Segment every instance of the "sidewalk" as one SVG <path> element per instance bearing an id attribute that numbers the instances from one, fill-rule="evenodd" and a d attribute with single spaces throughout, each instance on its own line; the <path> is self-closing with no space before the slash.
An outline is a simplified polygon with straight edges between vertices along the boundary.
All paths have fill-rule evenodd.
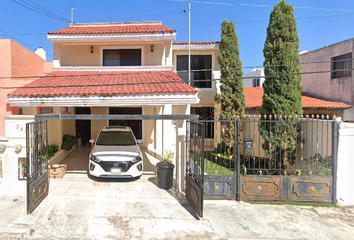
<path id="1" fill-rule="evenodd" d="M 205 201 L 204 208 L 204 218 L 199 220 L 182 194 L 178 194 L 171 190 L 167 191 L 160 189 L 155 185 L 156 179 L 154 174 L 144 174 L 139 180 L 129 181 L 95 181 L 88 178 L 86 174 L 77 174 L 67 174 L 63 180 L 50 180 L 50 194 L 31 215 L 27 215 L 25 209 L 26 205 L 24 197 L 15 198 L 5 197 L 0 198 L 0 239 L 148 239 L 322 239 L 353 239 L 354 229 L 354 207 L 339 208 L 275 205 L 258 205 L 232 201 Z"/>

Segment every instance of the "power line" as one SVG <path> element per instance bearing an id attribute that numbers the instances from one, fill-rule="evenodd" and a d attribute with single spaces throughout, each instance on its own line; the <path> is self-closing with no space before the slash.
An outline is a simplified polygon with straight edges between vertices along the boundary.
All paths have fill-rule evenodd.
<path id="1" fill-rule="evenodd" d="M 4 87 L 0 87 L 0 89 L 38 89 L 51 88 L 86 87 L 92 87 L 115 86 L 119 86 L 142 85 L 151 85 L 171 83 L 183 83 L 188 84 L 183 80 L 181 81 L 164 81 L 148 82 L 120 83 L 100 84 L 78 85 L 58 85 L 48 86 L 50 85 L 42 86 L 38 86 Z M 262 76 L 262 78 L 282 77 L 300 75 L 313 74 L 317 74 L 333 72 L 346 71 L 350 71 L 354 70 L 354 68 L 349 69 L 333 70 L 325 71 L 307 72 L 295 73 L 283 74 L 267 76 Z M 219 81 L 224 82 L 222 81 L 239 80 L 255 78 L 254 77 L 247 77 L 229 78 L 225 79 L 225 78 L 214 79 L 194 80 L 192 81 L 194 82 Z M 96 76 L 119 75 L 123 75 L 121 74 L 90 74 L 86 75 L 77 75 L 55 76 L 43 76 L 40 78 L 56 78 L 63 77 L 92 76 Z M 124 73 L 125 75 L 136 74 L 138 73 Z M 140 74 L 147 74 L 146 73 L 139 73 Z"/>
<path id="2" fill-rule="evenodd" d="M 181 0 L 170 0 L 168 1 L 181 2 L 187 2 L 196 3 L 205 4 L 220 5 L 231 6 L 235 6 L 235 5 L 227 3 L 211 2 L 197 1 Z"/>
<path id="3" fill-rule="evenodd" d="M 354 57 L 353 59 L 344 59 L 338 60 L 324 61 L 306 62 L 291 64 L 274 65 L 258 66 L 241 67 L 233 68 L 225 68 L 209 69 L 205 69 L 191 70 L 191 72 L 206 71 L 213 71 L 230 70 L 249 69 L 275 67 L 281 67 L 292 66 L 310 64 L 315 64 L 332 63 L 348 61 L 354 61 Z M 127 72 L 122 73 L 122 72 L 115 73 L 113 70 L 112 73 L 106 74 L 91 74 L 81 75 L 83 74 L 77 75 L 69 75 L 51 76 L 53 75 L 47 76 L 36 76 L 16 77 L 17 78 L 23 79 L 30 78 L 59 77 L 66 77 L 85 76 L 89 76 L 116 75 L 126 75 L 143 74 L 147 73 L 147 71 Z M 183 73 L 184 72 L 188 72 L 188 70 L 176 70 L 175 72 Z M 148 71 L 148 73 L 160 73 L 164 71 L 162 71 Z M 2 78 L 0 75 L 0 79 L 6 79 L 15 78 L 13 77 L 7 77 L 3 76 Z M 341 71 L 345 71 L 343 70 L 338 70 Z M 78 70 L 74 70 L 72 71 L 76 71 Z"/>
<path id="4" fill-rule="evenodd" d="M 29 1 L 33 3 L 26 2 L 25 0 L 11 0 L 11 1 L 24 7 L 39 14 L 46 16 L 55 20 L 61 21 L 64 22 L 69 22 L 70 24 L 70 21 L 48 10 L 36 3 L 30 0 Z"/>
<path id="5" fill-rule="evenodd" d="M 332 11 L 341 11 L 350 12 L 354 12 L 354 10 L 346 9 L 327 9 L 323 8 L 309 7 L 297 7 L 293 6 L 294 9 L 308 9 L 315 10 Z M 275 7 L 272 5 L 261 5 L 245 4 L 241 3 L 240 5 L 242 6 L 257 7 Z"/>
<path id="6" fill-rule="evenodd" d="M 24 42 L 19 39 L 8 33 L 3 30 L 0 29 L 0 32 L 2 32 L 9 36 L 18 42 L 23 44 L 24 45 L 25 45 L 30 48 L 34 50 L 38 49 Z M 47 56 L 53 57 L 52 55 L 48 54 L 47 55 Z"/>

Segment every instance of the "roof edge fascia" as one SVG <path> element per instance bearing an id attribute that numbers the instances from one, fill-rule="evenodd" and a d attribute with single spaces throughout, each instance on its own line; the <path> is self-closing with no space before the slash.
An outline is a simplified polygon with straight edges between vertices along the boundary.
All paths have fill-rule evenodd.
<path id="1" fill-rule="evenodd" d="M 136 22 L 111 22 L 93 23 L 71 23 L 70 22 L 69 27 L 85 27 L 110 26 L 118 26 L 137 25 L 162 25 L 162 21 L 140 21 Z"/>
<path id="2" fill-rule="evenodd" d="M 9 97 L 8 100 L 10 106 L 24 107 L 43 106 L 64 106 L 68 107 L 87 106 L 138 106 L 136 105 L 159 106 L 169 104 L 178 105 L 195 104 L 199 103 L 198 93 L 191 94 L 181 94 L 145 95 L 123 96 L 69 96 L 47 97 Z"/>

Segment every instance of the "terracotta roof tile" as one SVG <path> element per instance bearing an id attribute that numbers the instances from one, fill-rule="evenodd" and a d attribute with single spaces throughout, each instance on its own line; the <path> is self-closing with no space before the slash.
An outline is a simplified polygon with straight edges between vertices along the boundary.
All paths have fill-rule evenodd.
<path id="1" fill-rule="evenodd" d="M 10 97 L 45 97 L 68 96 L 90 96 L 94 95 L 103 96 L 130 95 L 165 94 L 194 94 L 198 91 L 184 82 L 173 71 L 135 72 L 123 72 L 101 71 L 55 71 L 42 78 L 38 79 L 33 82 L 15 90 L 7 95 Z"/>
<path id="2" fill-rule="evenodd" d="M 212 41 L 210 42 L 191 42 L 192 45 L 204 45 L 217 44 L 221 42 L 217 41 Z M 173 45 L 188 45 L 188 42 L 173 42 Z"/>
<path id="3" fill-rule="evenodd" d="M 111 26 L 85 26 L 69 27 L 56 31 L 47 33 L 53 35 L 61 35 L 68 34 L 66 35 L 87 34 L 119 34 L 128 33 L 132 34 L 139 33 L 173 33 L 177 31 L 162 25 L 113 25 Z"/>
<path id="4" fill-rule="evenodd" d="M 347 104 L 340 102 L 330 101 L 314 97 L 307 94 L 303 94 L 302 97 L 302 102 L 303 108 L 335 108 L 339 109 L 350 108 L 351 106 Z M 246 108 L 252 108 L 261 107 L 263 99 L 263 94 L 264 92 L 262 87 L 245 87 L 244 90 L 246 101 Z"/>

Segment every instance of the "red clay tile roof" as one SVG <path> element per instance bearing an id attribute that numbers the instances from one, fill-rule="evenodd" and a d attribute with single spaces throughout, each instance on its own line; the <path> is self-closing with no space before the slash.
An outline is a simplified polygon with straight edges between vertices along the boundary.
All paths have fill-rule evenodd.
<path id="1" fill-rule="evenodd" d="M 314 97 L 307 94 L 303 94 L 302 97 L 302 102 L 303 108 L 335 108 L 339 109 L 350 108 L 351 106 L 347 104 L 340 102 L 330 101 Z M 263 99 L 263 92 L 264 92 L 262 87 L 245 87 L 244 90 L 246 101 L 246 108 L 254 108 L 261 107 Z"/>
<path id="2" fill-rule="evenodd" d="M 177 31 L 162 25 L 112 25 L 110 26 L 85 26 L 69 27 L 56 31 L 47 33 L 49 34 L 56 35 L 62 35 L 66 34 L 70 35 L 83 34 L 119 34 L 128 33 L 132 34 L 141 33 L 173 33 Z"/>
<path id="3" fill-rule="evenodd" d="M 90 96 L 94 95 L 105 96 L 128 95 L 166 94 L 194 94 L 198 91 L 186 83 L 176 75 L 173 71 L 135 72 L 123 72 L 101 71 L 55 71 L 42 78 L 38 79 L 33 82 L 15 90 L 8 95 L 8 97 L 46 97 L 69 96 Z"/>
<path id="4" fill-rule="evenodd" d="M 214 41 L 210 42 L 191 42 L 191 44 L 198 45 L 202 45 L 217 44 L 221 42 L 218 41 Z M 188 42 L 173 42 L 173 45 L 188 45 Z"/>

